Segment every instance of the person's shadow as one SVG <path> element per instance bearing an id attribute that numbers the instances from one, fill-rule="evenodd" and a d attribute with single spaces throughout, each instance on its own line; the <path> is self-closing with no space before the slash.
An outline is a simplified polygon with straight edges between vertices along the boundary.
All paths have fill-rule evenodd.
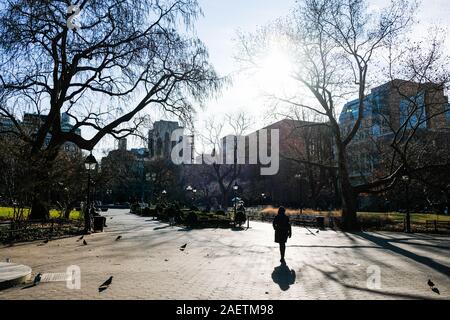
<path id="1" fill-rule="evenodd" d="M 295 271 L 290 269 L 289 268 L 285 263 L 283 263 L 279 266 L 274 268 L 274 270 L 272 273 L 272 280 L 279 285 L 280 289 L 284 291 L 286 291 L 291 287 L 289 286 L 295 283 L 296 275 Z"/>

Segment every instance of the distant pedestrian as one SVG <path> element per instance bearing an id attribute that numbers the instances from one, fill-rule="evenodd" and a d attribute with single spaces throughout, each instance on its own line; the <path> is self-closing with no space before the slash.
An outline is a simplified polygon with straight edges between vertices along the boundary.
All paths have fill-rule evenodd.
<path id="1" fill-rule="evenodd" d="M 284 207 L 280 207 L 276 216 L 273 221 L 273 227 L 275 231 L 275 242 L 279 244 L 281 259 L 280 260 L 281 263 L 285 263 L 285 258 L 284 260 L 285 255 L 286 243 L 289 236 L 290 239 L 292 234 L 291 225 L 289 221 L 289 217 L 285 213 L 286 211 Z"/>
<path id="2" fill-rule="evenodd" d="M 448 211 L 448 207 L 445 207 L 444 212 L 445 215 L 448 215 L 449 209 Z"/>

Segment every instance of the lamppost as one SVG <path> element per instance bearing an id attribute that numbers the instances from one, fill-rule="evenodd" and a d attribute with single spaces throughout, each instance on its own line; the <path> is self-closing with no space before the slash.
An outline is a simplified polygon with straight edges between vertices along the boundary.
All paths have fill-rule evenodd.
<path id="1" fill-rule="evenodd" d="M 195 206 L 196 201 L 196 197 L 197 189 L 195 188 L 192 190 L 193 194 L 193 205 Z"/>
<path id="2" fill-rule="evenodd" d="M 410 178 L 408 175 L 404 175 L 402 178 L 406 185 L 406 225 L 405 232 L 407 233 L 411 233 L 410 217 L 409 198 L 409 186 Z"/>
<path id="3" fill-rule="evenodd" d="M 91 171 L 95 170 L 97 166 L 97 162 L 96 158 L 92 155 L 92 150 L 89 155 L 90 156 L 87 156 L 84 163 L 85 167 L 88 172 L 88 176 L 87 195 L 87 204 L 85 210 L 85 234 L 89 234 L 90 233 L 91 225 L 91 217 L 90 212 L 91 202 L 90 195 L 91 175 Z"/>
<path id="4" fill-rule="evenodd" d="M 156 197 L 156 177 L 157 179 L 156 173 L 152 173 L 151 176 L 152 183 L 152 187 L 151 191 L 152 189 L 151 201 L 155 201 L 157 200 Z"/>
<path id="5" fill-rule="evenodd" d="M 233 187 L 234 193 L 234 215 L 236 219 L 237 211 L 237 191 L 239 188 L 238 184 L 237 183 L 236 181 Z"/>
<path id="6" fill-rule="evenodd" d="M 302 192 L 302 180 L 301 182 L 302 175 L 299 173 L 294 176 L 299 182 L 300 200 L 300 214 L 302 215 L 303 208 L 303 204 L 302 197 L 303 197 Z"/>
<path id="7" fill-rule="evenodd" d="M 112 193 L 112 190 L 111 189 L 107 189 L 106 192 L 107 197 L 108 201 L 110 201 L 111 204 Z"/>
<path id="8" fill-rule="evenodd" d="M 193 192 L 193 187 L 189 185 L 189 186 L 186 187 L 186 190 L 188 194 L 188 196 L 190 199 L 191 205 L 193 205 L 193 197 L 192 199 L 190 193 Z"/>
<path id="9" fill-rule="evenodd" d="M 265 201 L 265 197 L 266 197 L 265 193 L 261 193 L 262 205 L 264 205 Z"/>

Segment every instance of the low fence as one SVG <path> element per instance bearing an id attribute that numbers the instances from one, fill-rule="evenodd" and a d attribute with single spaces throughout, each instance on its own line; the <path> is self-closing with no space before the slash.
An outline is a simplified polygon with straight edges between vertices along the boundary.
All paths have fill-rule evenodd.
<path id="1" fill-rule="evenodd" d="M 32 240 L 47 239 L 68 234 L 75 234 L 80 232 L 84 226 L 84 222 L 81 220 L 74 220 L 55 218 L 56 219 L 40 220 L 29 220 L 7 221 L 0 221 L 0 241 L 3 242 L 26 241 Z"/>

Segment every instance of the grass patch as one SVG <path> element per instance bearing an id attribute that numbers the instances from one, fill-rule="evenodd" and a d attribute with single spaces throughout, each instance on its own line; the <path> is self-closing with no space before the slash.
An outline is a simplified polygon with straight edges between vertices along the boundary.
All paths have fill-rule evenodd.
<path id="1" fill-rule="evenodd" d="M 0 220 L 7 220 L 12 218 L 14 213 L 14 209 L 11 207 L 0 207 Z M 75 220 L 82 219 L 83 217 L 82 213 L 80 211 L 72 210 L 70 214 L 70 218 L 71 220 Z M 50 212 L 50 217 L 53 218 L 59 218 L 61 215 L 61 211 L 53 209 L 51 209 Z M 24 214 L 25 218 L 27 218 L 29 214 L 30 210 L 29 208 L 25 208 L 24 210 Z"/>
<path id="2" fill-rule="evenodd" d="M 395 223 L 402 223 L 406 215 L 405 213 L 393 212 L 384 213 L 380 212 L 358 212 L 357 214 L 359 219 L 366 221 L 374 220 L 375 219 L 379 219 L 387 222 L 391 221 Z M 437 220 L 443 222 L 450 222 L 450 215 L 437 215 L 434 213 L 425 214 L 427 213 L 411 213 L 411 222 L 419 224 L 425 224 L 427 220 Z M 308 216 L 329 216 L 340 217 L 342 213 L 340 210 L 330 211 L 318 211 L 310 209 L 303 209 L 301 214 Z M 271 206 L 268 206 L 261 211 L 261 215 L 266 216 L 274 216 L 278 214 L 278 209 Z M 300 215 L 300 210 L 298 209 L 286 208 L 286 214 L 289 216 L 296 215 Z"/>

